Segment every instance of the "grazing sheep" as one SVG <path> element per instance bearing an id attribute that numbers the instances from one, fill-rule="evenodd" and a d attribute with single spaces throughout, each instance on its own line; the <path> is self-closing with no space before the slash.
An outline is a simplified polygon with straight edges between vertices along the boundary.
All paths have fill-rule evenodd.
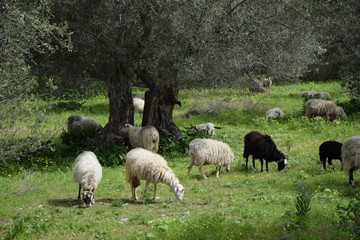
<path id="1" fill-rule="evenodd" d="M 85 151 L 78 155 L 75 161 L 73 171 L 73 181 L 79 183 L 78 201 L 80 198 L 81 186 L 84 191 L 82 194 L 82 200 L 88 207 L 92 206 L 95 202 L 94 190 L 96 189 L 102 177 L 102 169 L 100 164 L 97 159 L 96 155 L 90 151 Z"/>
<path id="2" fill-rule="evenodd" d="M 250 91 L 256 93 L 266 92 L 266 90 L 261 81 L 257 79 L 252 79 L 250 83 L 249 88 Z"/>
<path id="3" fill-rule="evenodd" d="M 187 175 L 190 176 L 190 172 L 193 165 L 199 166 L 199 171 L 205 180 L 207 177 L 202 170 L 203 165 L 213 164 L 217 165 L 216 170 L 216 177 L 219 177 L 220 170 L 221 166 L 226 166 L 226 170 L 229 171 L 230 169 L 230 164 L 234 159 L 234 155 L 231 149 L 228 144 L 216 140 L 208 139 L 202 139 L 198 138 L 191 141 L 189 145 L 189 152 L 191 160 L 188 169 Z"/>
<path id="4" fill-rule="evenodd" d="M 266 171 L 268 171 L 268 162 L 273 162 L 273 161 L 277 162 L 278 166 L 278 171 L 284 169 L 287 164 L 287 161 L 283 153 L 279 151 L 270 136 L 262 134 L 259 132 L 253 131 L 245 135 L 244 140 L 244 150 L 243 157 L 246 158 L 246 169 L 248 169 L 248 158 L 251 153 L 253 161 L 253 166 L 255 169 L 255 158 L 260 159 L 261 163 L 261 173 L 263 170 L 263 158 L 266 162 Z"/>
<path id="5" fill-rule="evenodd" d="M 266 78 L 261 78 L 261 80 L 260 80 L 262 83 L 263 87 L 267 88 L 271 86 L 272 84 L 272 78 L 270 77 L 264 77 Z"/>
<path id="6" fill-rule="evenodd" d="M 353 178 L 353 172 L 358 169 L 360 168 L 360 136 L 354 136 L 350 138 L 343 142 L 341 150 L 342 164 L 343 170 L 345 173 L 349 175 L 349 182 L 351 185 L 355 186 L 355 182 Z"/>
<path id="7" fill-rule="evenodd" d="M 309 99 L 305 104 L 305 114 L 309 119 L 315 116 L 319 116 L 326 117 L 328 121 L 332 121 L 338 118 L 346 116 L 346 114 L 343 109 L 342 107 L 336 105 L 334 102 L 326 100 L 314 99 Z"/>
<path id="8" fill-rule="evenodd" d="M 135 113 L 138 112 L 136 113 L 142 114 L 144 110 L 144 105 L 145 103 L 143 99 L 136 97 L 134 97 L 133 100 L 134 109 Z"/>
<path id="9" fill-rule="evenodd" d="M 332 166 L 332 159 L 339 159 L 340 161 L 342 160 L 341 155 L 341 151 L 342 143 L 335 141 L 326 141 L 321 144 L 319 148 L 319 152 L 320 160 L 323 164 L 323 167 L 325 171 L 326 169 L 326 159 L 328 163 L 328 164 Z"/>
<path id="10" fill-rule="evenodd" d="M 93 118 L 76 115 L 71 115 L 67 120 L 67 124 L 68 132 L 85 131 L 97 131 L 101 129 L 101 127 L 99 123 L 94 119 Z"/>
<path id="11" fill-rule="evenodd" d="M 132 200 L 137 200 L 136 192 L 136 188 L 140 185 L 140 180 L 146 180 L 146 184 L 144 190 L 144 194 L 142 198 L 143 199 L 150 183 L 154 184 L 153 200 L 156 200 L 156 187 L 159 182 L 164 183 L 168 185 L 178 200 L 182 201 L 184 193 L 184 188 L 179 182 L 172 170 L 168 166 L 166 160 L 161 156 L 148 150 L 141 148 L 135 148 L 128 152 L 126 156 L 126 162 L 125 166 L 126 174 L 126 181 L 131 184 L 132 196 Z"/>
<path id="12" fill-rule="evenodd" d="M 198 132 L 199 131 L 201 133 L 211 135 L 215 135 L 215 125 L 209 122 L 204 124 L 199 124 L 195 126 Z"/>
<path id="13" fill-rule="evenodd" d="M 331 95 L 327 92 L 318 92 L 314 94 L 313 97 L 316 98 L 331 98 Z"/>
<path id="14" fill-rule="evenodd" d="M 307 91 L 303 91 L 301 94 L 301 97 L 305 97 L 303 98 L 308 97 L 312 97 L 318 92 L 315 90 L 311 90 Z"/>
<path id="15" fill-rule="evenodd" d="M 160 141 L 159 133 L 156 128 L 151 126 L 143 127 L 136 127 L 130 124 L 125 124 L 123 129 L 121 130 L 127 134 L 128 134 L 130 143 L 132 147 L 132 148 L 141 147 L 156 153 L 158 151 L 159 147 L 159 139 Z"/>
<path id="16" fill-rule="evenodd" d="M 268 110 L 265 115 L 267 121 L 270 118 L 276 119 L 277 118 L 282 118 L 284 115 L 284 113 L 280 108 L 276 107 L 278 108 L 273 108 Z"/>

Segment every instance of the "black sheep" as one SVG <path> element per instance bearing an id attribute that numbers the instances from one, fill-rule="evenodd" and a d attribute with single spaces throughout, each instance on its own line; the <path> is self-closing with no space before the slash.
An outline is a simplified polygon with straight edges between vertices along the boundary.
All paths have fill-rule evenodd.
<path id="1" fill-rule="evenodd" d="M 323 167 L 325 171 L 326 169 L 326 159 L 328 163 L 328 164 L 332 166 L 332 159 L 340 159 L 338 160 L 342 161 L 341 155 L 341 151 L 342 143 L 335 141 L 326 141 L 321 144 L 319 148 L 320 161 L 323 163 Z"/>
<path id="2" fill-rule="evenodd" d="M 263 158 L 266 162 L 266 171 L 268 171 L 268 162 L 272 162 L 274 161 L 278 163 L 278 172 L 285 168 L 287 161 L 283 153 L 279 151 L 270 136 L 262 134 L 259 132 L 253 131 L 244 136 L 244 150 L 243 157 L 246 158 L 246 169 L 248 169 L 248 158 L 251 153 L 253 161 L 253 166 L 255 169 L 255 159 L 260 159 L 261 165 L 261 173 L 263 170 Z"/>

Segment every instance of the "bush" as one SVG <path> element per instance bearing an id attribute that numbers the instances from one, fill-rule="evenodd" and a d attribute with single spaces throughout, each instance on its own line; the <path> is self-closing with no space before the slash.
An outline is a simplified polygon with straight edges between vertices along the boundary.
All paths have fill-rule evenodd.
<path id="1" fill-rule="evenodd" d="M 115 166 L 124 165 L 125 161 L 126 161 L 125 156 L 128 151 L 128 150 L 127 146 L 119 145 L 114 145 L 111 149 L 106 151 L 107 152 L 99 152 L 98 157 L 101 164 L 102 165 L 106 167 L 111 167 Z"/>
<path id="2" fill-rule="evenodd" d="M 360 111 L 360 99 L 358 98 L 351 98 L 350 101 L 341 103 L 337 103 L 337 105 L 342 106 L 347 115 L 349 115 L 353 113 L 356 113 Z"/>
<path id="3" fill-rule="evenodd" d="M 348 231 L 354 236 L 354 239 L 360 239 L 360 193 L 359 191 L 356 195 L 355 193 L 354 199 L 351 199 L 348 205 L 344 207 L 342 206 L 337 206 L 337 212 L 340 218 L 340 223 L 346 224 L 348 223 L 353 224 L 347 227 Z"/>
<path id="4" fill-rule="evenodd" d="M 61 134 L 60 139 L 61 137 L 62 142 L 65 146 L 61 149 L 62 151 L 62 155 L 65 156 L 69 155 L 73 155 L 78 152 L 86 150 L 90 150 L 95 148 L 93 141 L 98 132 L 98 129 L 92 128 L 88 129 L 81 129 L 76 131 L 70 132 L 65 131 Z"/>
<path id="5" fill-rule="evenodd" d="M 195 126 L 191 125 L 190 126 L 190 127 L 185 128 L 182 132 L 183 138 L 179 140 L 177 140 L 173 137 L 164 135 L 160 136 L 159 150 L 159 154 L 167 154 L 175 152 L 184 154 L 188 154 L 189 149 L 189 144 L 193 139 L 198 138 L 202 138 L 206 137 L 210 139 L 211 135 L 207 135 L 196 130 Z"/>

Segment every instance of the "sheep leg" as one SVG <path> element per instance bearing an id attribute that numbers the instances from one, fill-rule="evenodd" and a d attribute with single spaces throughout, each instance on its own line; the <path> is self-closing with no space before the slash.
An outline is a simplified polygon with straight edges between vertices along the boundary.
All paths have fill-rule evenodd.
<path id="1" fill-rule="evenodd" d="M 333 164 L 332 163 L 332 159 L 330 158 L 328 158 L 328 163 L 330 168 Z"/>
<path id="2" fill-rule="evenodd" d="M 246 170 L 248 170 L 248 157 L 246 157 Z"/>
<path id="3" fill-rule="evenodd" d="M 217 166 L 216 169 L 216 177 L 219 178 L 219 177 L 221 166 Z"/>
<path id="4" fill-rule="evenodd" d="M 136 192 L 136 188 L 132 187 L 131 186 L 132 194 L 132 200 L 135 200 L 133 201 L 137 200 Z"/>
<path id="5" fill-rule="evenodd" d="M 202 165 L 199 166 L 199 171 L 201 175 L 202 175 L 204 179 L 207 179 L 207 177 L 203 171 L 202 167 L 204 166 Z"/>
<path id="6" fill-rule="evenodd" d="M 81 184 L 79 184 L 79 189 L 78 196 L 78 200 L 82 199 L 81 198 L 80 196 L 81 192 Z"/>
<path id="7" fill-rule="evenodd" d="M 355 182 L 353 178 L 353 173 L 355 169 L 354 167 L 350 169 L 349 172 L 349 183 L 353 186 L 355 186 Z"/>
<path id="8" fill-rule="evenodd" d="M 255 169 L 255 159 L 256 158 L 252 157 L 253 168 Z"/>
<path id="9" fill-rule="evenodd" d="M 261 172 L 263 172 L 263 159 L 260 159 L 261 165 Z"/>
<path id="10" fill-rule="evenodd" d="M 192 167 L 194 164 L 193 160 L 192 162 L 191 160 L 189 167 L 188 165 L 188 169 L 187 176 L 190 177 L 190 170 L 191 172 Z"/>
<path id="11" fill-rule="evenodd" d="M 151 182 L 147 180 L 145 185 L 143 194 L 142 199 L 142 200 L 145 199 L 145 195 L 148 189 L 150 183 Z"/>
<path id="12" fill-rule="evenodd" d="M 321 158 L 320 160 L 322 161 L 324 170 L 326 170 L 326 157 L 325 159 Z"/>
<path id="13" fill-rule="evenodd" d="M 265 160 L 266 168 L 267 173 L 269 171 L 268 168 L 268 161 Z"/>
<path id="14" fill-rule="evenodd" d="M 132 178 L 132 183 L 131 187 L 132 191 L 132 200 L 137 200 L 136 192 L 136 188 L 140 185 L 140 181 L 139 178 L 135 177 Z"/>
<path id="15" fill-rule="evenodd" d="M 158 184 L 154 183 L 154 188 L 153 197 L 153 201 L 155 201 L 159 199 L 160 198 L 156 198 L 156 195 L 157 185 Z"/>

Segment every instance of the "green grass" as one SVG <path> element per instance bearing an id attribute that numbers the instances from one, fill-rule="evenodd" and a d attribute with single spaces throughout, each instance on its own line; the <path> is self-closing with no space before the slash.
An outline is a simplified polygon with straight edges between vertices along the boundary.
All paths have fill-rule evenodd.
<path id="1" fill-rule="evenodd" d="M 181 129 L 200 123 L 211 122 L 220 127 L 213 138 L 226 142 L 232 147 L 236 158 L 229 173 L 222 169 L 219 180 L 215 176 L 215 167 L 211 165 L 203 167 L 210 178 L 205 180 L 200 177 L 197 167 L 193 167 L 190 178 L 186 176 L 189 159 L 187 155 L 174 152 L 169 152 L 164 155 L 185 189 L 184 201 L 178 202 L 167 186 L 159 183 L 157 195 L 161 199 L 157 202 L 153 202 L 148 199 L 143 203 L 130 201 L 131 192 L 129 184 L 124 181 L 124 166 L 103 168 L 103 178 L 96 192 L 96 204 L 89 208 L 85 208 L 76 201 L 78 185 L 72 182 L 71 168 L 60 168 L 50 167 L 42 171 L 26 170 L 10 176 L 0 178 L 0 238 L 5 239 L 214 239 L 265 239 L 335 225 L 341 221 L 336 206 L 347 206 L 352 198 L 360 194 L 360 187 L 351 187 L 348 183 L 348 177 L 340 169 L 340 161 L 334 160 L 334 170 L 324 171 L 318 157 L 318 147 L 323 141 L 332 140 L 343 141 L 352 136 L 360 134 L 359 113 L 353 113 L 348 118 L 337 120 L 331 123 L 319 118 L 309 120 L 302 116 L 303 99 L 299 98 L 302 91 L 313 89 L 330 92 L 333 101 L 344 102 L 349 100 L 348 96 L 343 96 L 341 87 L 337 82 L 317 83 L 310 82 L 283 86 L 272 86 L 266 94 L 251 95 L 245 91 L 230 89 L 194 91 L 190 90 L 181 91 L 179 97 L 183 106 L 175 106 L 174 120 Z M 289 160 L 288 166 L 282 172 L 277 172 L 275 163 L 269 163 L 269 172 L 259 172 L 260 162 L 256 162 L 257 169 L 245 170 L 245 162 L 242 156 L 244 135 L 253 129 L 270 135 Z M 108 120 L 107 101 L 106 97 L 97 97 L 86 102 L 79 111 L 49 112 L 47 126 L 54 131 L 53 141 L 59 143 L 59 137 L 69 115 L 78 114 L 94 117 L 104 126 Z M 297 214 L 296 201 L 300 182 L 304 183 L 314 192 L 309 211 L 303 219 Z M 332 239 L 351 239 L 350 232 L 344 228 L 298 236 L 290 239 L 322 239 L 328 237 Z M 265 122 L 265 110 L 278 106 L 284 110 L 285 118 L 274 121 Z M 194 109 L 207 111 L 203 114 L 188 118 L 184 117 L 187 112 Z M 355 180 L 359 183 L 360 171 L 354 173 Z M 55 160 L 73 162 L 73 158 Z M 136 115 L 135 123 L 140 123 L 140 116 Z M 137 190 L 141 195 L 144 183 Z M 146 197 L 151 198 L 152 187 Z"/>

